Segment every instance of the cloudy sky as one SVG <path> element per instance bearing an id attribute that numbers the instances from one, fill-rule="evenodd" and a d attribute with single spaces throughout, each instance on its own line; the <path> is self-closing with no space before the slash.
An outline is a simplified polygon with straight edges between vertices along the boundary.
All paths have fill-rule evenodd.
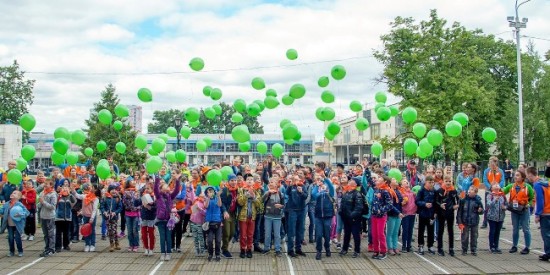
<path id="1" fill-rule="evenodd" d="M 214 102 L 201 94 L 203 85 L 218 87 L 223 91 L 222 101 L 231 103 L 239 97 L 249 101 L 264 98 L 265 92 L 251 89 L 250 82 L 256 75 L 264 78 L 268 88 L 274 88 L 281 97 L 293 83 L 303 83 L 307 89 L 307 96 L 290 106 L 265 111 L 260 119 L 267 133 L 278 132 L 278 122 L 283 118 L 289 118 L 298 125 L 304 135 L 322 136 L 323 124 L 315 119 L 315 108 L 322 105 L 317 80 L 320 76 L 329 75 L 332 65 L 341 64 L 347 68 L 347 77 L 340 82 L 332 81 L 329 88 L 337 97 L 332 106 L 341 118 L 352 115 L 348 107 L 350 100 L 372 102 L 374 93 L 385 88 L 372 80 L 383 68 L 372 56 L 373 49 L 381 49 L 380 35 L 389 32 L 389 23 L 397 16 L 427 19 L 430 9 L 437 9 L 440 16 L 451 22 L 458 21 L 468 28 L 480 28 L 503 39 L 513 39 L 506 17 L 514 12 L 514 0 L 470 0 L 452 1 L 430 0 L 300 0 L 288 1 L 175 0 L 153 1 L 119 0 L 76 1 L 68 0 L 39 1 L 23 0 L 19 1 L 0 1 L 0 65 L 5 66 L 17 60 L 30 79 L 36 79 L 34 103 L 30 109 L 37 119 L 36 130 L 52 132 L 56 127 L 64 126 L 72 130 L 83 127 L 92 104 L 99 100 L 99 93 L 109 83 L 115 84 L 122 103 L 143 105 L 143 128 L 150 122 L 154 110 L 211 106 Z M 550 0 L 533 0 L 520 8 L 520 17 L 529 17 L 528 27 L 522 34 L 550 40 Z M 136 95 L 139 87 L 147 87 L 153 91 L 153 103 L 140 103 Z M 196 56 L 204 58 L 206 65 L 202 73 L 193 73 L 188 65 L 189 60 Z M 294 61 L 287 60 L 284 53 L 289 48 L 296 48 L 300 57 Z M 549 40 L 533 40 L 540 52 L 550 49 Z"/>

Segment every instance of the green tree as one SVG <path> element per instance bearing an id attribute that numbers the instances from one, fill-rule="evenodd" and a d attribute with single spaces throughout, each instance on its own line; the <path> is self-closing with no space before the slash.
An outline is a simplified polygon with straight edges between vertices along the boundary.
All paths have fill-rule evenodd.
<path id="1" fill-rule="evenodd" d="M 28 113 L 28 107 L 33 104 L 33 89 L 35 80 L 25 79 L 25 72 L 21 71 L 18 63 L 14 60 L 12 66 L 0 67 L 0 101 L 1 105 L 0 110 L 0 123 L 12 122 L 13 123 L 19 123 L 19 119 L 23 114 Z"/>
<path id="2" fill-rule="evenodd" d="M 514 138 L 513 130 L 508 133 L 503 129 L 510 126 L 510 120 L 507 125 L 499 123 L 516 99 L 514 93 L 514 45 L 497 39 L 493 36 L 483 34 L 481 30 L 467 30 L 457 22 L 447 27 L 447 22 L 438 16 L 436 10 L 431 10 L 429 21 L 423 21 L 418 24 L 411 18 L 396 17 L 390 33 L 380 36 L 384 45 L 383 50 L 375 51 L 374 55 L 385 67 L 382 74 L 377 80 L 387 84 L 390 92 L 402 98 L 401 107 L 414 106 L 419 112 L 419 121 L 427 125 L 444 131 L 445 125 L 457 112 L 465 112 L 470 117 L 470 122 L 458 139 L 445 136 L 442 148 L 446 159 L 471 160 L 487 157 L 489 145 L 481 140 L 481 132 L 484 127 L 494 127 L 499 134 L 497 145 L 510 142 Z"/>
<path id="3" fill-rule="evenodd" d="M 123 123 L 123 128 L 119 131 L 115 131 L 111 125 L 104 125 L 98 121 L 98 112 L 103 109 L 109 110 L 113 116 L 113 121 L 122 120 L 114 112 L 114 108 L 120 101 L 116 92 L 116 88 L 110 83 L 101 94 L 100 102 L 94 103 L 94 107 L 90 113 L 90 117 L 85 122 L 88 128 L 84 130 L 88 133 L 88 138 L 81 148 L 83 154 L 86 147 L 92 147 L 95 151 L 92 160 L 95 165 L 101 159 L 112 156 L 114 161 L 119 167 L 122 173 L 131 167 L 137 167 L 145 161 L 145 154 L 136 149 L 134 142 L 137 132 L 132 129 L 128 123 Z M 123 142 L 126 146 L 126 150 L 125 154 L 119 154 L 115 149 L 116 142 Z M 101 139 L 107 143 L 107 150 L 103 152 L 97 152 L 96 145 Z"/>
<path id="4" fill-rule="evenodd" d="M 192 128 L 192 133 L 199 134 L 204 134 L 223 133 L 225 128 L 225 133 L 230 133 L 233 128 L 238 125 L 243 124 L 247 125 L 251 134 L 263 134 L 263 126 L 259 124 L 257 117 L 252 117 L 245 113 L 242 114 L 244 120 L 240 123 L 235 123 L 231 121 L 232 114 L 236 111 L 232 107 L 224 102 L 219 102 L 222 109 L 222 114 L 213 120 L 207 119 L 202 110 L 199 118 L 200 123 L 198 127 Z M 180 116 L 182 120 L 182 124 L 185 121 L 184 112 L 179 110 L 171 109 L 166 111 L 155 111 L 153 117 L 153 123 L 148 124 L 148 133 L 165 133 L 168 127 L 174 126 L 174 119 L 176 116 Z"/>

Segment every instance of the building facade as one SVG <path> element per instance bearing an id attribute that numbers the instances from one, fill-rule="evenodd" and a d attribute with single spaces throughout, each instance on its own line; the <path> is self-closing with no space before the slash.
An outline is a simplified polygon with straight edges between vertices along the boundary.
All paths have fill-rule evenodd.
<path id="1" fill-rule="evenodd" d="M 0 124 L 0 168 L 6 168 L 9 161 L 19 158 L 22 146 L 22 129 L 19 125 L 11 124 Z"/>
<path id="2" fill-rule="evenodd" d="M 127 119 L 128 123 L 132 128 L 133 129 L 139 133 L 143 132 L 142 131 L 142 106 L 132 105 L 127 105 L 127 106 L 129 110 L 129 116 Z"/>

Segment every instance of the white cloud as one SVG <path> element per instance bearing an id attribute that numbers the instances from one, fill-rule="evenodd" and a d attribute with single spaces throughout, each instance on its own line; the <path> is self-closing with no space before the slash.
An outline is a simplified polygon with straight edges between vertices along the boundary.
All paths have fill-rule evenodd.
<path id="1" fill-rule="evenodd" d="M 104 24 L 99 27 L 90 29 L 85 32 L 86 37 L 93 42 L 93 41 L 102 42 L 112 42 L 131 39 L 134 37 L 134 33 L 131 32 L 117 25 L 113 24 Z"/>

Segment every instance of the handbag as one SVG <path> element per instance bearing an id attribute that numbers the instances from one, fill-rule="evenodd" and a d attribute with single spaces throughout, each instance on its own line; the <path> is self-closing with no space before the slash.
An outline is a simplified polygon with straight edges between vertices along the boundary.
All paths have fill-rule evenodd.
<path id="1" fill-rule="evenodd" d="M 526 209 L 527 208 L 526 205 L 518 204 L 515 208 L 513 202 L 515 198 L 510 198 L 509 202 L 506 209 L 513 213 L 520 214 L 522 214 Z M 525 187 L 525 191 L 527 195 L 527 187 Z M 517 198 L 517 193 L 516 196 Z"/>

